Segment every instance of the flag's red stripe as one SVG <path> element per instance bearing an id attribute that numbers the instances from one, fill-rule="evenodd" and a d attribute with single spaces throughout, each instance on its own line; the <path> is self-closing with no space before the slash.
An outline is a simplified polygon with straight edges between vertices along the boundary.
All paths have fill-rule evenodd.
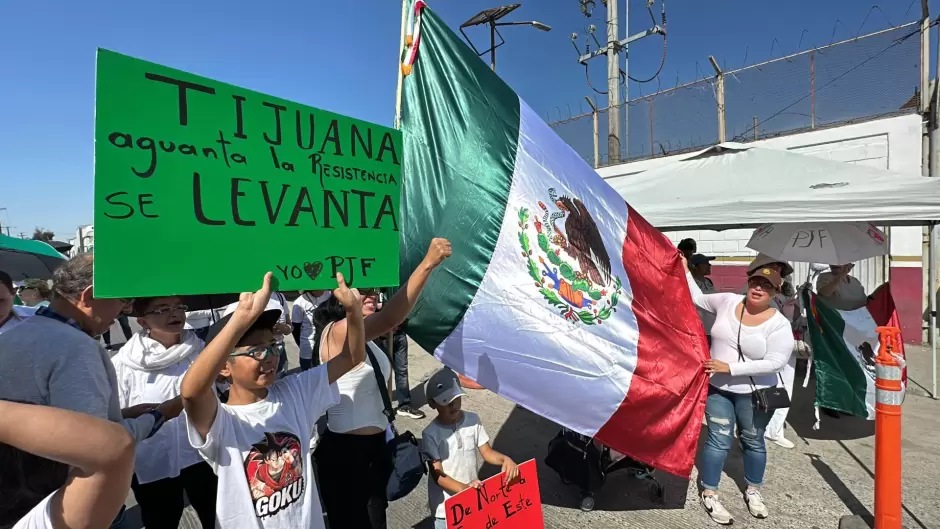
<path id="1" fill-rule="evenodd" d="M 633 296 L 632 309 L 637 319 L 639 334 L 637 367 L 625 399 L 610 419 L 597 433 L 597 440 L 635 459 L 667 472 L 684 477 L 689 477 L 694 463 L 707 394 L 708 379 L 702 364 L 708 357 L 708 349 L 701 323 L 691 301 L 682 264 L 675 247 L 667 238 L 649 224 L 634 210 L 628 206 L 628 227 L 622 258 Z"/>
<path id="2" fill-rule="evenodd" d="M 877 326 L 886 326 L 900 328 L 900 322 L 891 290 L 890 283 L 885 283 L 879 287 L 870 295 L 866 307 L 875 322 Z M 905 358 L 903 335 L 898 345 L 896 353 Z M 907 380 L 907 371 L 906 367 L 902 371 L 902 379 L 906 384 Z"/>

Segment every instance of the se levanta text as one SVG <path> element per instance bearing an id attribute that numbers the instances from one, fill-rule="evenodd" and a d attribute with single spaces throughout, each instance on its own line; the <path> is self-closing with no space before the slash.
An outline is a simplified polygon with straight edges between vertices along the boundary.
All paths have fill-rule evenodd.
<path id="1" fill-rule="evenodd" d="M 397 215 L 391 195 L 359 190 L 345 190 L 311 189 L 306 186 L 286 184 L 272 184 L 265 180 L 255 181 L 245 178 L 229 178 L 227 183 L 215 181 L 212 186 L 197 173 L 192 174 L 192 209 L 195 220 L 204 225 L 221 226 L 232 224 L 242 226 L 255 226 L 261 223 L 291 227 L 302 226 L 315 226 L 323 228 L 352 227 L 363 229 L 388 229 L 398 231 Z M 105 198 L 107 205 L 103 215 L 113 219 L 127 219 L 139 212 L 144 217 L 159 218 L 159 206 L 154 203 L 152 194 L 144 194 L 134 197 L 123 190 L 109 194 Z M 226 194 L 228 207 L 210 211 L 205 207 L 207 193 Z M 265 215 L 261 218 L 248 218 L 245 213 L 244 202 L 263 201 Z"/>

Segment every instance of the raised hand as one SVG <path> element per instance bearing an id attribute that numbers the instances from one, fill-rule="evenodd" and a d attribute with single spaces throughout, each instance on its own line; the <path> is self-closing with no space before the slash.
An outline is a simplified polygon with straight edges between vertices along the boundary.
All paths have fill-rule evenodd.
<path id="1" fill-rule="evenodd" d="M 265 309 L 271 297 L 271 285 L 272 273 L 269 272 L 264 275 L 262 287 L 254 293 L 248 292 L 241 293 L 238 304 L 232 318 L 233 321 L 237 321 L 242 325 L 246 325 L 250 326 L 261 314 Z"/>
<path id="2" fill-rule="evenodd" d="M 361 295 L 357 288 L 350 289 L 347 285 L 343 276 L 342 273 L 337 273 L 336 277 L 338 285 L 336 289 L 333 290 L 333 295 L 344 306 L 347 311 L 353 310 L 357 308 L 361 310 Z"/>
<path id="3" fill-rule="evenodd" d="M 519 470 L 517 465 L 508 457 L 504 457 L 504 458 L 501 470 L 505 473 L 506 477 L 506 483 L 511 483 L 515 481 L 519 476 Z"/>
<path id="4" fill-rule="evenodd" d="M 446 238 L 433 238 L 430 244 L 425 260 L 432 268 L 435 268 L 441 264 L 444 260 L 450 256 L 452 252 L 451 243 Z"/>

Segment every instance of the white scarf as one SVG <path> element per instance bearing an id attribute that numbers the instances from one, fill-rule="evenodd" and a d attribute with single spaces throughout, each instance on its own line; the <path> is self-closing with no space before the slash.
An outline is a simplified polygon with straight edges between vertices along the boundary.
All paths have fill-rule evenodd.
<path id="1" fill-rule="evenodd" d="M 131 368 L 144 371 L 157 371 L 180 362 L 193 353 L 203 348 L 203 342 L 191 330 L 184 330 L 181 336 L 181 343 L 167 348 L 150 337 L 148 330 L 144 329 L 134 334 L 128 342 L 122 349 L 122 362 Z"/>

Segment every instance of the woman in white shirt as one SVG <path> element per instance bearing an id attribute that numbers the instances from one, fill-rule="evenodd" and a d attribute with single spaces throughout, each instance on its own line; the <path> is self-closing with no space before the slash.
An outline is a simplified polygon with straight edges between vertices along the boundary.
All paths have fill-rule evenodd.
<path id="1" fill-rule="evenodd" d="M 794 270 L 790 264 L 760 252 L 757 257 L 752 261 L 747 270 L 748 275 L 763 267 L 768 267 L 778 272 L 784 280 L 780 292 L 772 299 L 771 306 L 785 315 L 791 322 L 791 329 L 794 328 L 793 320 L 799 317 L 798 302 L 795 289 L 789 279 Z M 782 408 L 774 411 L 771 419 L 765 431 L 765 438 L 771 441 L 782 448 L 791 449 L 795 447 L 794 443 L 786 438 L 784 433 L 786 420 L 790 408 Z M 790 359 L 781 372 L 781 378 L 788 395 L 792 400 L 797 356 L 792 354 Z"/>
<path id="2" fill-rule="evenodd" d="M 431 272 L 451 254 L 451 245 L 446 239 L 436 238 L 431 241 L 427 255 L 408 280 L 384 306 L 382 311 L 377 312 L 379 296 L 378 290 L 360 289 L 367 351 L 376 359 L 374 363 L 368 358 L 337 380 L 341 402 L 328 410 L 328 426 L 315 452 L 323 502 L 331 528 L 386 529 L 386 487 L 393 466 L 386 445 L 386 430 L 390 422 L 385 413 L 381 391 L 390 391 L 392 366 L 387 356 L 371 341 L 387 334 L 404 321 L 411 311 Z M 321 362 L 326 362 L 341 352 L 347 338 L 345 310 L 334 296 L 319 306 L 314 316 L 314 322 L 321 330 L 318 348 Z M 379 387 L 374 370 L 379 369 L 385 387 Z"/>
<path id="3" fill-rule="evenodd" d="M 717 491 L 725 460 L 733 442 L 736 426 L 744 457 L 744 475 L 748 485 L 744 498 L 750 513 L 756 518 L 767 518 L 768 512 L 760 492 L 766 466 L 766 450 L 763 433 L 772 415 L 755 407 L 753 396 L 755 390 L 777 386 L 779 374 L 787 363 L 794 347 L 790 322 L 770 304 L 782 285 L 782 278 L 776 270 L 764 267 L 756 270 L 748 277 L 748 290 L 745 296 L 727 293 L 703 294 L 689 272 L 687 278 L 694 304 L 717 315 L 712 330 L 711 359 L 706 362 L 706 370 L 711 376 L 706 407 L 708 438 L 699 455 L 698 469 L 703 489 L 701 503 L 715 522 L 725 525 L 733 523 L 731 515 L 719 502 Z"/>
<path id="4" fill-rule="evenodd" d="M 180 297 L 137 298 L 133 306 L 141 327 L 112 359 L 118 382 L 118 391 L 122 408 L 178 398 L 183 377 L 205 344 L 192 330 L 184 330 L 187 308 Z M 204 527 L 214 527 L 217 479 L 211 468 L 190 445 L 186 436 L 185 419 L 181 417 L 169 420 L 151 437 L 140 443 L 137 449 L 134 479 L 132 485 L 144 525 L 149 528 L 178 527 L 184 508 L 184 490 Z"/>

